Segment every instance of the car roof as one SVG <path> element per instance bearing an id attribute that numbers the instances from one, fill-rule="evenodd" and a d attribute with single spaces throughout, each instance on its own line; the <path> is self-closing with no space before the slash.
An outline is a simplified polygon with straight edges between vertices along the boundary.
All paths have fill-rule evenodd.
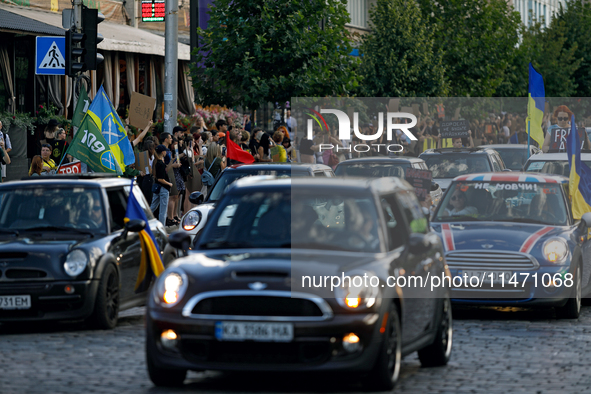
<path id="1" fill-rule="evenodd" d="M 512 149 L 516 150 L 519 149 L 523 150 L 527 150 L 527 145 L 523 144 L 491 144 L 489 145 L 482 145 L 478 146 L 478 148 L 487 149 L 492 149 L 496 150 L 501 149 Z"/>
<path id="2" fill-rule="evenodd" d="M 35 185 L 52 186 L 61 185 L 74 187 L 75 186 L 94 187 L 98 188 L 102 187 L 129 186 L 131 183 L 131 179 L 111 174 L 90 173 L 88 174 L 59 174 L 47 175 L 36 177 L 23 178 L 22 180 L 11 181 L 0 184 L 0 188 L 9 187 L 29 187 Z"/>
<path id="3" fill-rule="evenodd" d="M 554 153 L 542 153 L 531 156 L 528 160 L 545 161 L 567 161 L 568 157 L 566 152 L 558 152 Z M 585 161 L 591 161 L 591 153 L 581 153 L 581 159 Z"/>
<path id="4" fill-rule="evenodd" d="M 371 178 L 352 177 L 350 178 L 288 178 L 269 176 L 255 176 L 240 179 L 230 185 L 226 193 L 251 193 L 265 189 L 269 190 L 291 188 L 295 186 L 299 188 L 305 187 L 311 189 L 324 190 L 328 188 L 333 189 L 339 189 L 349 191 L 364 191 L 387 192 L 408 190 L 412 190 L 412 186 L 408 182 L 395 177 Z"/>
<path id="5" fill-rule="evenodd" d="M 332 168 L 326 165 L 322 164 L 298 163 L 283 163 L 272 162 L 268 163 L 237 164 L 228 167 L 227 169 L 234 170 L 258 171 L 263 170 L 282 170 L 289 166 L 290 166 L 292 170 L 301 171 L 306 171 L 310 168 L 312 171 L 319 170 L 332 170 Z"/>
<path id="6" fill-rule="evenodd" d="M 427 155 L 446 154 L 455 153 L 478 154 L 489 154 L 493 152 L 493 149 L 485 148 L 468 148 L 462 147 L 464 148 L 449 148 L 429 149 L 424 151 L 420 156 Z"/>
<path id="7" fill-rule="evenodd" d="M 495 173 L 478 173 L 458 176 L 452 180 L 455 181 L 481 181 L 504 182 L 515 182 L 538 183 L 569 183 L 569 178 L 559 175 L 543 174 L 532 172 L 497 172 Z"/>
<path id="8" fill-rule="evenodd" d="M 360 163 L 372 163 L 376 162 L 383 163 L 422 163 L 425 161 L 417 157 L 397 156 L 392 157 L 378 156 L 376 157 L 370 157 L 350 159 L 339 163 L 339 165 L 346 165 Z"/>

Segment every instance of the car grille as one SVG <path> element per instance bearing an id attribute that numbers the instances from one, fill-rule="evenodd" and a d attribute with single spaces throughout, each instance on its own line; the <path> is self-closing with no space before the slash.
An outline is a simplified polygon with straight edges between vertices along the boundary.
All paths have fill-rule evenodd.
<path id="1" fill-rule="evenodd" d="M 47 272 L 41 270 L 31 269 L 9 269 L 5 271 L 4 276 L 8 279 L 34 279 L 43 278 L 47 277 Z"/>
<path id="2" fill-rule="evenodd" d="M 323 316 L 323 313 L 318 306 L 313 301 L 306 299 L 283 297 L 261 296 L 223 296 L 204 299 L 198 302 L 192 310 L 192 314 L 205 315 L 228 315 L 251 316 L 271 316 L 294 317 L 304 317 L 308 316 L 319 317 Z"/>
<path id="3" fill-rule="evenodd" d="M 490 302 L 495 301 L 501 301 L 505 302 L 510 301 L 519 301 L 531 298 L 531 286 L 528 282 L 523 285 L 519 282 L 518 286 L 508 286 L 506 283 L 504 288 L 499 284 L 491 286 L 487 284 L 477 288 L 473 288 L 468 286 L 451 288 L 451 298 L 454 299 L 471 300 L 486 301 Z"/>
<path id="4" fill-rule="evenodd" d="M 288 364 L 300 364 L 321 363 L 327 361 L 331 355 L 330 344 L 326 341 L 299 342 L 285 343 L 243 342 L 221 342 L 208 340 L 190 339 L 183 339 L 180 347 L 183 355 L 187 360 L 194 362 L 237 363 L 243 363 L 263 365 Z"/>
<path id="5" fill-rule="evenodd" d="M 474 251 L 454 251 L 446 253 L 446 261 L 450 269 L 470 269 L 481 270 L 485 269 L 506 270 L 532 270 L 538 268 L 538 263 L 534 259 L 523 253 L 519 253 L 502 251 L 484 251 L 476 250 Z"/>

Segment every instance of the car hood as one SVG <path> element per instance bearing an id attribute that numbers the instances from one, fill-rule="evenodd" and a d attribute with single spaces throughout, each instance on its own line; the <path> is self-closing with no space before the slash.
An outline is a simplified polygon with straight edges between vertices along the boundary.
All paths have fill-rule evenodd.
<path id="1" fill-rule="evenodd" d="M 253 283 L 260 282 L 264 284 L 266 290 L 299 291 L 311 291 L 319 295 L 325 291 L 321 289 L 302 289 L 302 276 L 316 277 L 334 275 L 340 275 L 361 267 L 371 269 L 371 263 L 379 264 L 378 255 L 368 253 L 330 252 L 313 250 L 303 251 L 286 250 L 276 252 L 272 250 L 262 253 L 246 249 L 240 250 L 219 250 L 202 253 L 194 253 L 189 256 L 175 260 L 171 267 L 179 267 L 189 275 L 195 282 L 198 292 L 237 289 L 248 290 Z M 332 296 L 331 292 L 323 296 Z M 330 281 L 327 288 L 330 292 Z"/>
<path id="2" fill-rule="evenodd" d="M 442 239 L 446 252 L 457 250 L 470 250 L 511 251 L 529 253 L 536 247 L 541 247 L 542 241 L 564 231 L 559 227 L 535 224 L 491 222 L 486 223 L 462 222 L 440 223 L 432 223 L 433 229 Z"/>
<path id="3" fill-rule="evenodd" d="M 38 272 L 36 278 L 42 278 L 47 280 L 64 278 L 66 275 L 63 268 L 67 253 L 75 247 L 85 243 L 94 242 L 93 239 L 82 238 L 78 240 L 66 239 L 68 240 L 51 240 L 36 238 L 21 237 L 14 239 L 7 237 L 3 237 L 0 241 L 0 263 L 4 270 L 32 270 Z"/>

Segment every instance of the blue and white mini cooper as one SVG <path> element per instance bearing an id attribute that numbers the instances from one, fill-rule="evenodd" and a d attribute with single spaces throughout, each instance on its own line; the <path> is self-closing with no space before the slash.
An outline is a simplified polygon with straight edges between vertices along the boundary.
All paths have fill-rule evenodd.
<path id="1" fill-rule="evenodd" d="M 591 292 L 591 267 L 583 261 L 583 248 L 587 247 L 588 231 L 591 226 L 591 213 L 584 214 L 581 220 L 574 220 L 570 207 L 568 187 L 568 179 L 564 177 L 526 173 L 512 174 L 489 173 L 456 176 L 434 215 L 431 226 L 442 239 L 446 252 L 446 259 L 453 277 L 452 290 L 452 301 L 458 304 L 545 306 L 554 306 L 559 318 L 575 318 L 579 316 L 582 298 Z"/>

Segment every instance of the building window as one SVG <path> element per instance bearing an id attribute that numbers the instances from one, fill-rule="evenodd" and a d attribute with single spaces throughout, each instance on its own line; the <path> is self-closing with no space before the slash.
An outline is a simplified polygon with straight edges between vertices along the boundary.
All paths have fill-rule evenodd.
<path id="1" fill-rule="evenodd" d="M 347 0 L 347 9 L 350 15 L 351 19 L 350 25 L 360 27 L 367 28 L 367 0 Z"/>

